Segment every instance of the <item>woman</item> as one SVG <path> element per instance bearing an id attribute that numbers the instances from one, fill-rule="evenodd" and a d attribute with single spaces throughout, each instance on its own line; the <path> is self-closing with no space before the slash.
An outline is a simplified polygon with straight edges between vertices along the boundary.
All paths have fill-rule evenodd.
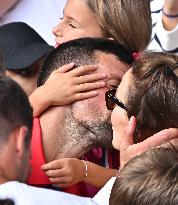
<path id="1" fill-rule="evenodd" d="M 173 127 L 178 128 L 178 117 L 177 119 L 178 111 L 178 56 L 172 54 L 160 53 L 147 53 L 145 54 L 133 64 L 132 68 L 126 72 L 117 90 L 113 90 L 106 93 L 106 102 L 108 109 L 113 110 L 111 117 L 113 128 L 113 145 L 117 150 L 123 149 L 123 146 L 125 139 L 129 121 L 132 123 L 135 130 L 134 135 L 134 141 L 138 143 L 143 141 L 161 130 Z M 98 194 L 94 198 L 98 204 L 109 204 L 109 197 L 115 178 L 112 178 Z M 141 153 L 147 149 L 143 146 L 142 150 L 139 148 L 139 152 Z M 121 161 L 121 165 L 120 169 L 122 169 L 125 163 Z M 177 145 L 177 139 L 174 139 L 173 144 Z M 158 144 L 159 138 L 158 141 L 155 140 L 155 145 Z M 124 146 L 129 149 L 129 144 Z M 136 149 L 135 148 L 135 153 L 139 154 Z M 132 138 L 130 136 L 130 142 L 132 142 Z M 136 120 L 136 124 L 132 122 Z"/>

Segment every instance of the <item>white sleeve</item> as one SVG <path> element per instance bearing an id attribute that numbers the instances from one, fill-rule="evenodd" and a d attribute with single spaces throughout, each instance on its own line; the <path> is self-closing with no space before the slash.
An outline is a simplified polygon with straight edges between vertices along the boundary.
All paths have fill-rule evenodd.
<path id="1" fill-rule="evenodd" d="M 99 205 L 109 205 L 109 199 L 113 184 L 114 184 L 116 177 L 112 177 L 105 185 L 93 198 L 94 201 Z"/>
<path id="2" fill-rule="evenodd" d="M 59 191 L 55 191 L 47 189 L 34 187 L 21 183 L 15 181 L 11 181 L 0 185 L 0 199 L 4 199 L 8 198 L 13 200 L 15 203 L 15 205 L 51 205 L 49 204 L 56 205 L 97 205 L 95 201 L 93 199 L 85 197 L 82 197 L 66 193 Z"/>
<path id="3" fill-rule="evenodd" d="M 153 29 L 152 33 L 152 37 L 149 47 L 148 45 L 148 50 L 152 50 L 168 52 L 174 53 L 178 54 L 178 25 L 171 31 L 169 31 L 165 30 L 165 29 L 162 22 L 162 10 L 161 5 L 160 3 L 159 8 L 155 8 L 155 4 L 157 1 L 155 0 L 151 2 L 152 14 L 152 22 Z"/>

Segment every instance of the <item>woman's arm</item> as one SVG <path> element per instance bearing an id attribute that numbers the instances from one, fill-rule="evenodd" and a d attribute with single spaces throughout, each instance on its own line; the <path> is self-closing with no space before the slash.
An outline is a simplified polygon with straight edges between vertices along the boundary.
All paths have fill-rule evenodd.
<path id="1" fill-rule="evenodd" d="M 83 181 L 93 186 L 100 188 L 102 188 L 112 177 L 117 175 L 118 170 L 106 168 L 93 163 L 88 161 L 81 160 L 74 158 L 64 158 L 62 159 L 56 160 L 42 166 L 42 169 L 49 178 L 49 179 L 53 185 L 54 184 L 62 188 L 65 188 L 77 183 Z"/>
<path id="2" fill-rule="evenodd" d="M 176 0 L 166 0 L 164 1 L 163 12 L 162 18 L 163 22 L 163 25 L 166 30 L 169 31 L 173 30 L 177 25 L 178 23 L 178 1 Z"/>

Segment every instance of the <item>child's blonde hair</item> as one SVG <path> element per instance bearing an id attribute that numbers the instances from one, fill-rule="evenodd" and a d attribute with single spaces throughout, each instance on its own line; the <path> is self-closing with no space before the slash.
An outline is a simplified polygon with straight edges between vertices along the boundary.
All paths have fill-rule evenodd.
<path id="1" fill-rule="evenodd" d="M 96 17 L 98 22 L 100 25 L 103 32 L 104 36 L 108 38 L 112 38 L 128 49 L 132 52 L 145 50 L 149 42 L 151 37 L 151 33 L 152 29 L 151 20 L 150 1 L 146 0 L 85 0 L 88 7 L 92 10 Z"/>

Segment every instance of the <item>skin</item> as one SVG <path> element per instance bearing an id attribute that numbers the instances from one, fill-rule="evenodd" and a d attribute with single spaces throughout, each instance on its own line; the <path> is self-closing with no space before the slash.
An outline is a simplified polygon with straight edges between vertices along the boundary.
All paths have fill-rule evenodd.
<path id="1" fill-rule="evenodd" d="M 176 0 L 165 0 L 164 3 L 164 12 L 170 15 L 174 15 L 178 14 L 178 1 Z M 178 23 L 178 17 L 176 18 L 169 18 L 164 15 L 162 15 L 163 24 L 165 29 L 169 31 L 173 30 L 177 25 Z"/>
<path id="2" fill-rule="evenodd" d="M 72 70 L 74 63 L 69 64 L 65 65 L 54 71 L 52 73 L 43 86 L 39 87 L 31 94 L 29 99 L 33 108 L 33 115 L 34 117 L 38 116 L 45 110 L 50 106 L 55 105 L 68 105 L 76 101 L 85 99 L 93 97 L 98 94 L 96 89 L 100 88 L 105 86 L 105 82 L 100 80 L 107 78 L 106 74 L 102 73 L 93 74 L 92 72 L 98 68 L 98 65 L 92 66 L 94 65 L 88 65 L 79 67 Z M 92 74 L 86 75 L 82 74 L 87 72 Z M 55 87 L 60 89 L 54 90 Z M 48 95 L 45 94 L 48 93 Z"/>
<path id="3" fill-rule="evenodd" d="M 17 0 L 7 0 L 3 1 L 5 0 L 0 0 L 0 18 L 2 16 L 11 8 L 19 1 Z"/>
<path id="4" fill-rule="evenodd" d="M 37 88 L 36 83 L 38 78 L 38 74 L 40 69 L 40 66 L 42 62 L 42 60 L 37 61 L 35 64 L 32 65 L 32 73 L 26 75 L 22 75 L 24 74 L 19 70 L 15 71 L 15 72 L 11 70 L 6 70 L 6 75 L 8 76 L 17 82 L 24 90 L 28 96 L 31 95 L 32 92 Z"/>
<path id="5" fill-rule="evenodd" d="M 8 141 L 3 144 L 3 148 L 0 153 L 1 158 L 0 173 L 0 184 L 4 183 L 8 181 L 14 181 L 25 182 L 29 172 L 30 149 L 30 146 L 27 148 L 25 144 L 25 139 L 27 131 L 27 127 L 23 126 L 21 127 L 16 129 L 11 133 L 9 138 Z M 11 167 L 11 169 L 9 169 L 9 164 Z"/>
<path id="6" fill-rule="evenodd" d="M 83 0 L 68 0 L 64 9 L 64 13 L 63 17 L 59 23 L 53 29 L 53 34 L 55 35 L 56 47 L 60 44 L 67 41 L 83 37 L 103 37 L 103 35 L 99 25 L 94 14 L 87 6 L 84 2 Z"/>
<path id="7" fill-rule="evenodd" d="M 94 15 L 84 2 L 83 0 L 68 0 L 64 9 L 64 13 L 63 17 L 59 23 L 53 28 L 53 34 L 55 35 L 55 39 L 56 43 L 55 47 L 58 47 L 62 43 L 71 40 L 84 37 L 104 37 L 99 24 L 96 19 Z M 56 96 L 60 96 L 57 94 L 51 95 L 47 98 L 43 96 L 50 85 L 49 83 L 47 86 L 39 88 L 30 96 L 30 102 L 33 107 L 34 112 L 33 114 L 35 117 L 38 116 L 46 109 L 51 105 L 63 105 L 64 103 L 61 104 L 61 96 L 56 98 Z M 96 90 L 98 87 L 95 81 L 100 80 L 99 78 L 93 78 L 93 80 L 90 78 L 86 79 L 86 81 L 94 82 L 92 89 L 87 85 L 83 81 L 83 84 L 80 84 L 82 90 L 78 90 L 67 96 L 71 96 L 67 101 L 71 103 L 75 101 L 93 97 L 97 95 Z M 55 87 L 54 75 L 56 79 L 60 76 L 60 72 L 61 68 L 59 68 L 59 72 L 54 74 L 51 85 Z M 74 86 L 76 85 L 73 85 L 67 89 L 66 88 L 66 94 L 67 90 L 75 89 Z M 70 74 L 64 72 L 64 76 L 68 78 Z M 85 89 L 85 92 L 81 93 L 80 91 Z M 68 104 L 65 99 L 65 105 Z M 87 89 L 90 92 L 86 92 L 86 87 Z M 77 76 L 72 76 L 71 80 L 73 78 Z M 69 70 L 70 66 L 66 69 Z M 66 64 L 62 67 L 67 66 Z M 55 96 L 55 101 L 54 99 Z"/>
<path id="8" fill-rule="evenodd" d="M 78 122 L 83 121 L 87 122 L 85 121 L 91 122 L 95 121 L 98 123 L 103 120 L 106 119 L 110 121 L 110 117 L 111 113 L 107 110 L 105 102 L 105 92 L 109 89 L 117 88 L 119 84 L 121 81 L 122 77 L 128 69 L 128 65 L 127 65 L 116 59 L 113 55 L 104 54 L 100 55 L 99 53 L 97 57 L 100 65 L 103 65 L 103 67 L 99 68 L 96 72 L 106 73 L 107 77 L 106 82 L 106 86 L 103 88 L 98 89 L 98 94 L 99 95 L 94 98 L 89 99 L 75 102 L 72 107 L 75 118 Z M 100 118 L 98 117 L 98 113 L 100 113 Z M 84 116 L 84 113 L 88 113 L 88 114 Z"/>
<path id="9" fill-rule="evenodd" d="M 113 131 L 113 139 L 112 143 L 114 147 L 115 148 L 119 150 L 120 150 L 121 141 L 125 134 L 125 128 L 128 124 L 129 120 L 127 114 L 127 112 L 122 108 L 116 105 L 112 113 L 111 118 L 112 125 Z M 126 94 L 129 93 L 129 86 L 131 82 L 131 69 L 127 71 L 123 77 L 121 82 L 119 86 L 118 87 L 116 94 L 117 99 L 118 99 L 126 105 L 127 105 L 127 98 Z"/>
<path id="10" fill-rule="evenodd" d="M 127 162 L 132 158 L 138 155 L 139 155 L 152 147 L 154 147 L 161 146 L 167 142 L 171 142 L 172 144 L 177 145 L 178 135 L 178 129 L 174 128 L 171 128 L 163 130 L 157 133 L 143 141 L 139 143 L 135 144 L 134 145 L 133 138 L 134 132 L 136 128 L 136 119 L 133 115 L 129 120 L 125 110 L 116 105 L 112 113 L 111 118 L 113 133 L 113 139 L 112 143 L 115 149 L 118 149 L 120 152 L 120 169 L 122 169 Z M 130 87 L 131 87 L 132 79 L 132 68 L 125 73 L 119 86 L 116 93 L 116 97 L 126 105 L 127 105 L 127 97 L 128 93 L 131 94 Z"/>
<path id="11" fill-rule="evenodd" d="M 43 143 L 45 155 L 47 162 L 61 158 L 66 157 L 73 157 L 80 158 L 85 154 L 98 143 L 103 144 L 103 146 L 111 145 L 112 137 L 111 127 L 110 122 L 110 118 L 111 112 L 107 110 L 105 103 L 105 91 L 114 87 L 117 87 L 122 77 L 129 67 L 125 64 L 115 59 L 116 58 L 112 55 L 101 53 L 97 55 L 97 60 L 101 66 L 94 72 L 105 72 L 108 77 L 106 80 L 106 86 L 98 89 L 98 95 L 95 97 L 76 102 L 72 104 L 72 106 L 63 107 L 61 106 L 53 107 L 49 110 L 48 110 L 40 116 L 40 121 L 42 129 L 43 137 Z"/>

